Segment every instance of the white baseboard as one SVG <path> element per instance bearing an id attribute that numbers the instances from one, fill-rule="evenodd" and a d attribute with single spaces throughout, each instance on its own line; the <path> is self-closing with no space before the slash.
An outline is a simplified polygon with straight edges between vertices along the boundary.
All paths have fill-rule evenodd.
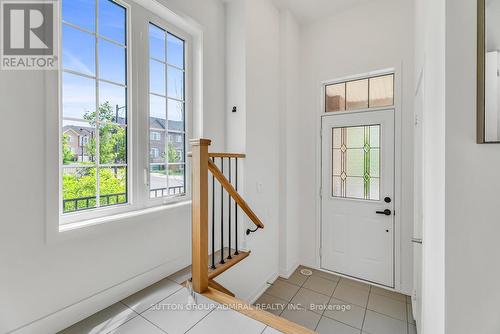
<path id="1" fill-rule="evenodd" d="M 271 275 L 268 278 L 254 293 L 250 295 L 251 296 L 245 300 L 247 300 L 249 304 L 253 304 L 256 300 L 260 298 L 261 295 L 265 292 L 272 282 L 274 282 L 278 277 L 279 276 L 277 272 L 276 272 Z"/>
<path id="2" fill-rule="evenodd" d="M 147 287 L 172 274 L 188 265 L 188 259 L 182 257 L 169 261 L 106 289 L 100 291 L 95 294 L 57 311 L 10 331 L 5 334 L 52 334 L 62 330 L 113 304 L 122 300 L 128 296 Z"/>
<path id="3" fill-rule="evenodd" d="M 289 278 L 298 267 L 301 264 L 298 262 L 292 266 L 288 271 L 284 271 L 280 270 L 280 273 L 275 273 L 271 274 L 264 284 L 259 287 L 248 299 L 245 299 L 251 304 L 252 304 L 269 288 L 270 284 L 276 280 L 279 276 L 285 278 L 285 279 Z"/>
<path id="4" fill-rule="evenodd" d="M 296 263 L 289 268 L 287 269 L 281 269 L 280 272 L 280 276 L 286 279 L 288 279 L 295 271 L 299 266 L 301 264 L 297 261 Z"/>

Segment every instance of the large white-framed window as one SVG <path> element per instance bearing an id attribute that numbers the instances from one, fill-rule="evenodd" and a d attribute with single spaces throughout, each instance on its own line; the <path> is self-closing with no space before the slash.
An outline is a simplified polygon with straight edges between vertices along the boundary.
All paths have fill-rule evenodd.
<path id="1" fill-rule="evenodd" d="M 149 169 L 149 191 L 151 199 L 182 196 L 186 195 L 186 174 L 185 151 L 186 126 L 185 107 L 185 40 L 171 32 L 166 27 L 150 22 L 149 27 L 149 98 L 150 152 L 159 149 L 159 154 L 150 154 Z M 156 134 L 160 134 L 161 140 L 157 140 Z"/>
<path id="2" fill-rule="evenodd" d="M 185 157 L 186 139 L 193 127 L 188 123 L 192 112 L 192 89 L 198 97 L 202 93 L 198 86 L 194 89 L 191 80 L 191 64 L 198 73 L 201 67 L 191 59 L 190 47 L 194 36 L 201 36 L 201 30 L 160 5 L 136 0 L 62 0 L 61 42 L 61 68 L 59 78 L 59 112 L 58 187 L 49 186 L 48 197 L 58 191 L 58 202 L 48 201 L 48 217 L 54 217 L 57 204 L 59 232 L 118 219 L 125 216 L 146 213 L 152 208 L 189 200 L 189 178 L 185 175 L 190 166 Z M 150 33 L 152 21 L 165 37 L 164 59 L 150 56 L 154 38 L 143 38 Z M 164 66 L 165 91 L 150 91 L 150 84 L 155 81 L 157 64 Z M 151 95 L 165 100 L 165 108 L 151 110 Z M 164 182 L 165 187 L 151 187 L 157 181 Z M 196 49 L 201 50 L 201 40 L 196 40 Z M 55 169 L 55 161 L 47 166 Z"/>
<path id="3" fill-rule="evenodd" d="M 64 134 L 61 139 L 61 165 L 60 169 L 61 215 L 67 215 L 107 207 L 129 204 L 129 184 L 128 85 L 128 10 L 127 4 L 111 0 L 97 0 L 81 1 L 63 0 L 62 5 L 62 60 L 61 83 L 61 132 L 71 129 L 86 140 L 80 140 L 77 147 L 72 146 Z"/>

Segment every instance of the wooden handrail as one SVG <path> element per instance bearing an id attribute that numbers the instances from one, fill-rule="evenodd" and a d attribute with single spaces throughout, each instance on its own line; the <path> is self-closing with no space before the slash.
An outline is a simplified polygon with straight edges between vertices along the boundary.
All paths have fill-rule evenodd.
<path id="1" fill-rule="evenodd" d="M 208 159 L 208 168 L 223 187 L 227 192 L 235 201 L 238 205 L 247 215 L 252 222 L 257 226 L 262 229 L 264 228 L 264 225 L 254 212 L 252 210 L 246 202 L 238 193 L 215 164 L 215 163 Z"/>
<path id="2" fill-rule="evenodd" d="M 214 152 L 216 153 L 208 153 L 208 157 L 211 158 L 246 158 L 246 154 L 238 153 L 218 153 Z M 187 155 L 188 157 L 192 157 L 192 152 L 188 152 Z"/>
<path id="3" fill-rule="evenodd" d="M 237 206 L 243 210 L 252 222 L 259 228 L 264 228 L 263 224 L 257 216 L 243 199 L 237 192 L 230 182 L 214 163 L 215 158 L 221 158 L 222 160 L 226 158 L 245 158 L 245 154 L 231 153 L 209 153 L 208 151 L 211 141 L 207 139 L 190 140 L 192 152 L 188 154 L 192 159 L 192 180 L 191 184 L 192 188 L 192 282 L 193 290 L 198 293 L 202 293 L 207 292 L 210 286 L 214 287 L 213 278 L 235 265 L 248 256 L 250 252 L 238 251 L 237 242 L 235 251 L 231 255 L 231 241 L 229 241 L 229 256 L 224 260 L 224 246 L 221 236 L 221 261 L 219 266 L 215 266 L 215 261 L 213 261 L 210 272 L 208 264 L 208 223 L 209 219 L 208 214 L 209 192 L 208 182 L 209 170 L 235 202 L 235 211 Z M 223 228 L 222 211 L 221 214 L 221 233 L 223 236 Z M 229 291 L 223 290 L 220 286 L 216 285 L 215 288 L 218 288 L 229 294 L 233 294 Z M 212 253 L 216 253 L 212 244 Z"/>
<path id="4" fill-rule="evenodd" d="M 217 158 L 245 158 L 246 156 L 246 154 L 236 153 L 209 153 L 209 157 L 212 158 L 212 157 Z"/>

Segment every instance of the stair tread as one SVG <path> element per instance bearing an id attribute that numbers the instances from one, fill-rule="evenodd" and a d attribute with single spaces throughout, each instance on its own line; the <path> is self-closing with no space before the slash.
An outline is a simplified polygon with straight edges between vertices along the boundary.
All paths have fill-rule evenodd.
<path id="1" fill-rule="evenodd" d="M 228 258 L 229 250 L 226 246 L 223 251 L 224 251 L 224 263 L 220 264 L 221 254 L 220 250 L 215 253 L 215 268 L 209 268 L 208 277 L 209 279 L 213 279 L 243 260 L 250 255 L 250 251 L 239 251 L 237 255 L 234 254 L 235 250 L 231 248 L 231 259 Z M 211 254 L 209 256 L 209 262 L 212 258 Z"/>

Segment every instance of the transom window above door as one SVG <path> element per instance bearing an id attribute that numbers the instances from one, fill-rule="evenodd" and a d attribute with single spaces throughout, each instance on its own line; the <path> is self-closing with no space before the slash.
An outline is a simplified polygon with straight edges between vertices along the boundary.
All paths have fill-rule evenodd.
<path id="1" fill-rule="evenodd" d="M 394 74 L 383 75 L 331 84 L 325 87 L 325 112 L 336 112 L 360 110 L 364 109 L 386 107 L 394 106 Z"/>

